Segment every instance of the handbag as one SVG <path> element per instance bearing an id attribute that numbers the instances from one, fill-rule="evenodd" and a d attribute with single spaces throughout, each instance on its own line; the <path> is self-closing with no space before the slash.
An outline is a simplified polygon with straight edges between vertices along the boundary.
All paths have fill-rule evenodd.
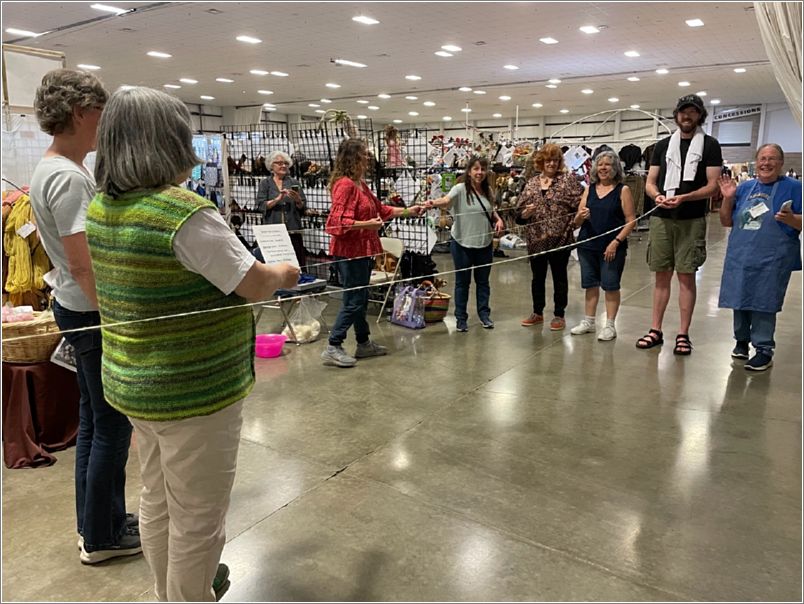
<path id="1" fill-rule="evenodd" d="M 423 289 L 406 286 L 398 292 L 395 298 L 390 320 L 394 324 L 413 329 L 420 329 L 425 327 L 424 313 L 425 307 L 424 299 L 425 293 Z"/>
<path id="2" fill-rule="evenodd" d="M 448 312 L 450 304 L 451 295 L 446 293 L 440 292 L 436 286 L 430 281 L 426 280 L 420 285 L 425 292 L 424 301 L 424 319 L 426 323 L 430 323 L 442 321 Z"/>

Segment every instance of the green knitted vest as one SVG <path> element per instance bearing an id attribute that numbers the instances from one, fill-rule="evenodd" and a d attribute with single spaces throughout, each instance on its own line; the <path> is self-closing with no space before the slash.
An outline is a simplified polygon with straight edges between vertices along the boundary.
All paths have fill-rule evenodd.
<path id="1" fill-rule="evenodd" d="M 102 324 L 106 324 L 213 309 L 218 311 L 103 328 L 102 379 L 106 398 L 111 406 L 130 417 L 146 420 L 173 420 L 214 413 L 245 397 L 254 385 L 254 322 L 250 307 L 228 308 L 246 302 L 235 294 L 225 295 L 202 276 L 185 269 L 175 257 L 172 245 L 174 236 L 183 223 L 201 208 L 215 206 L 195 193 L 176 187 L 161 190 L 128 194 L 116 199 L 98 193 L 89 206 L 86 229 L 93 265 Z"/>

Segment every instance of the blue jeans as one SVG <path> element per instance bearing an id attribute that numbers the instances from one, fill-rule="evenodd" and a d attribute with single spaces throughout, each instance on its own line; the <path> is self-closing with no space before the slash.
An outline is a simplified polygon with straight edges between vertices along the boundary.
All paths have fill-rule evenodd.
<path id="1" fill-rule="evenodd" d="M 757 351 L 773 357 L 775 345 L 774 337 L 776 322 L 776 313 L 734 309 L 733 312 L 734 336 L 737 341 L 750 342 Z"/>
<path id="2" fill-rule="evenodd" d="M 478 315 L 482 319 L 490 319 L 490 288 L 489 279 L 493 254 L 493 244 L 483 248 L 467 248 L 452 240 L 450 246 L 456 272 L 454 293 L 455 299 L 455 319 L 464 321 L 468 319 L 467 307 L 471 277 L 473 271 L 476 287 L 476 303 Z"/>
<path id="3" fill-rule="evenodd" d="M 602 287 L 603 291 L 619 291 L 627 253 L 627 249 L 618 246 L 614 260 L 608 263 L 604 258 L 604 252 L 600 250 L 595 250 L 579 247 L 578 253 L 581 271 L 581 287 L 585 289 Z"/>
<path id="4" fill-rule="evenodd" d="M 329 345 L 340 346 L 345 341 L 348 329 L 354 325 L 356 339 L 358 343 L 364 343 L 369 340 L 370 332 L 366 316 L 369 296 L 367 287 L 370 281 L 371 271 L 374 264 L 373 258 L 365 258 L 349 259 L 337 257 L 339 274 L 342 286 L 345 290 L 352 288 L 361 288 L 350 291 L 344 291 L 340 310 L 329 336 Z"/>
<path id="5" fill-rule="evenodd" d="M 98 329 L 64 334 L 65 339 L 74 347 L 76 354 L 77 376 L 80 391 L 78 435 L 76 445 L 75 478 L 77 529 L 84 538 L 86 551 L 94 551 L 117 544 L 125 529 L 126 512 L 125 501 L 126 468 L 132 427 L 127 417 L 111 407 L 105 399 L 101 379 L 101 360 L 102 354 L 101 333 Z M 69 330 L 100 324 L 99 312 L 81 312 L 69 310 L 56 302 L 54 306 L 55 321 L 61 330 Z"/>

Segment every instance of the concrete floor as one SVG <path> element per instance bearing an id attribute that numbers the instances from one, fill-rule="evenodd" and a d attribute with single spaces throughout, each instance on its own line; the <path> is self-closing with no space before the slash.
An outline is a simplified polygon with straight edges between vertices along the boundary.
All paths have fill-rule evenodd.
<path id="1" fill-rule="evenodd" d="M 232 586 L 224 601 L 406 600 L 410 601 L 511 600 L 800 600 L 802 596 L 801 551 L 801 274 L 796 274 L 778 323 L 776 365 L 765 374 L 750 374 L 731 358 L 731 312 L 716 308 L 726 233 L 711 216 L 709 259 L 699 274 L 699 296 L 691 337 L 695 347 L 691 358 L 674 357 L 671 343 L 650 351 L 635 350 L 634 341 L 649 328 L 652 288 L 644 257 L 647 235 L 632 236 L 616 342 L 518 325 L 530 310 L 529 273 L 526 261 L 499 264 L 492 272 L 492 303 L 496 329 L 484 330 L 472 316 L 469 333 L 456 333 L 454 317 L 418 332 L 382 323 L 373 336 L 393 351 L 389 357 L 363 360 L 352 370 L 322 367 L 318 357 L 324 343 L 286 347 L 282 358 L 257 360 L 258 384 L 247 401 L 238 470 L 227 526 L 228 543 L 222 558 L 231 568 Z M 79 563 L 73 531 L 72 449 L 60 453 L 53 468 L 3 471 L 3 600 L 139 601 L 153 599 L 149 570 L 140 556 L 86 568 Z M 578 263 L 572 262 L 568 322 L 573 326 L 583 315 Z M 140 480 L 133 449 L 128 484 L 130 507 L 136 509 Z M 678 323 L 675 292 L 664 331 L 671 341 Z M 260 331 L 271 331 L 278 313 L 268 311 L 261 320 Z M 436 255 L 441 271 L 452 268 L 448 255 Z M 334 315 L 339 303 L 333 299 L 327 312 Z"/>

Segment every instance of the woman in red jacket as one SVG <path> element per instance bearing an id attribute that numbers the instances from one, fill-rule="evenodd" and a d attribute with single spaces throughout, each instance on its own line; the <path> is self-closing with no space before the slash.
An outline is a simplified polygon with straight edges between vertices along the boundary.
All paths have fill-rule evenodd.
<path id="1" fill-rule="evenodd" d="M 370 190 L 364 179 L 370 158 L 365 142 L 361 139 L 351 138 L 341 142 L 329 183 L 332 202 L 325 229 L 331 236 L 329 253 L 337 260 L 341 283 L 344 289 L 341 308 L 330 334 L 328 345 L 321 356 L 324 364 L 340 367 L 353 367 L 357 359 L 388 354 L 388 349 L 369 340 L 370 332 L 366 316 L 368 301 L 368 287 L 374 262 L 373 257 L 383 252 L 378 233 L 384 222 L 396 217 L 418 216 L 422 210 L 421 206 L 406 208 L 392 207 L 382 204 Z M 354 324 L 357 346 L 354 356 L 349 355 L 342 347 L 348 330 Z"/>

